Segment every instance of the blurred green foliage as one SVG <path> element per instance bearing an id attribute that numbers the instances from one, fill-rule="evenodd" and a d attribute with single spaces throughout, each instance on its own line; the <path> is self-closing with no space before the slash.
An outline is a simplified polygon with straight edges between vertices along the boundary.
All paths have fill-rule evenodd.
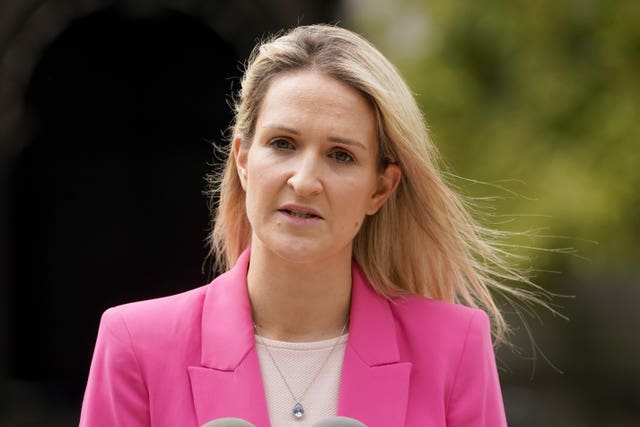
<path id="1" fill-rule="evenodd" d="M 464 192 L 476 197 L 497 196 L 495 213 L 506 214 L 488 218 L 500 228 L 511 230 L 541 229 L 537 239 L 519 244 L 547 248 L 574 248 L 583 259 L 551 252 L 535 255 L 535 266 L 572 271 L 584 270 L 627 273 L 637 271 L 640 252 L 640 1 L 624 0 L 458 1 L 417 0 L 413 1 L 347 1 L 346 24 L 367 36 L 400 68 L 418 98 L 442 155 L 457 175 L 507 188 L 508 192 L 491 185 L 464 184 Z"/>

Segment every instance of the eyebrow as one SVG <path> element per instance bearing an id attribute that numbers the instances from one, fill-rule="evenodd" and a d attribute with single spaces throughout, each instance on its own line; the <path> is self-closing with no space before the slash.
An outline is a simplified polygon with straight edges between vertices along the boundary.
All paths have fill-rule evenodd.
<path id="1" fill-rule="evenodd" d="M 368 150 L 366 146 L 362 143 L 358 141 L 352 139 L 336 136 L 328 136 L 330 141 L 336 142 L 347 145 L 360 147 L 362 149 L 366 151 Z M 264 125 L 263 128 L 278 129 L 292 134 L 300 136 L 301 135 L 300 131 L 296 130 L 296 129 L 285 126 L 274 124 L 276 125 Z"/>

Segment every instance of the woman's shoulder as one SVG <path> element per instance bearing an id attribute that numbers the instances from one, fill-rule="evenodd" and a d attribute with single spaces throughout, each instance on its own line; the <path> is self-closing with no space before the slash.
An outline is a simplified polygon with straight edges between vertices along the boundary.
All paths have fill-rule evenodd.
<path id="1" fill-rule="evenodd" d="M 129 336 L 153 331 L 157 331 L 161 333 L 181 327 L 189 328 L 194 322 L 198 322 L 202 315 L 202 308 L 208 284 L 188 291 L 168 296 L 127 303 L 109 308 L 102 314 L 101 323 L 101 328 L 107 328 L 113 330 L 125 329 Z"/>
<path id="2" fill-rule="evenodd" d="M 197 365 L 200 358 L 201 328 L 202 308 L 207 286 L 174 295 L 124 304 L 107 309 L 102 315 L 94 352 L 88 388 L 97 400 L 112 397 L 113 390 L 118 389 L 122 396 L 131 397 L 134 389 L 139 391 L 142 404 L 146 404 L 147 386 L 159 390 L 166 378 L 172 378 L 177 387 L 184 387 L 184 378 L 187 373 L 186 366 Z M 135 403 L 129 402 L 118 402 L 125 406 Z M 165 393 L 170 394 L 169 387 Z"/>
<path id="3" fill-rule="evenodd" d="M 401 352 L 407 360 L 411 360 L 420 366 L 430 366 L 437 371 L 447 375 L 455 375 L 455 371 L 458 361 L 462 359 L 465 354 L 477 357 L 478 361 L 493 357 L 493 349 L 489 317 L 483 310 L 472 308 L 458 304 L 430 299 L 417 296 L 413 296 L 395 300 L 390 304 L 395 320 L 398 340 Z"/>
<path id="4" fill-rule="evenodd" d="M 472 329 L 482 333 L 490 333 L 490 327 L 488 315 L 483 310 L 454 303 L 417 296 L 408 296 L 392 300 L 390 305 L 395 317 L 409 328 L 418 330 L 422 333 L 429 331 L 441 335 L 465 335 Z"/>

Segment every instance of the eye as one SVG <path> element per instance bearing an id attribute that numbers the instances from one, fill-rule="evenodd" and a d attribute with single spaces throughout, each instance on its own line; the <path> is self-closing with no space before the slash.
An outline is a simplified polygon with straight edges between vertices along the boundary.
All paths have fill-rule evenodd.
<path id="1" fill-rule="evenodd" d="M 291 141 L 288 140 L 283 138 L 276 138 L 269 141 L 269 146 L 270 146 L 278 150 L 289 150 L 294 148 L 294 146 Z"/>
<path id="2" fill-rule="evenodd" d="M 350 163 L 355 161 L 355 159 L 349 152 L 341 150 L 337 150 L 329 155 L 339 163 Z"/>

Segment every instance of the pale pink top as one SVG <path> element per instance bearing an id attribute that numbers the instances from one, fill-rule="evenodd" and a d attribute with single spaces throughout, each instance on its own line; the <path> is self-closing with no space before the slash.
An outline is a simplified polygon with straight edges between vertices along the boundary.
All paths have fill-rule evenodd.
<path id="1" fill-rule="evenodd" d="M 342 366 L 348 335 L 344 335 L 339 338 L 310 342 L 287 342 L 268 339 L 260 336 L 256 337 L 256 348 L 260 365 L 271 426 L 276 427 L 308 427 L 318 420 L 337 415 L 337 407 Z M 292 415 L 295 402 L 265 347 L 267 346 L 291 389 L 304 408 L 304 416 L 299 420 Z M 320 369 L 326 359 L 326 364 Z"/>

